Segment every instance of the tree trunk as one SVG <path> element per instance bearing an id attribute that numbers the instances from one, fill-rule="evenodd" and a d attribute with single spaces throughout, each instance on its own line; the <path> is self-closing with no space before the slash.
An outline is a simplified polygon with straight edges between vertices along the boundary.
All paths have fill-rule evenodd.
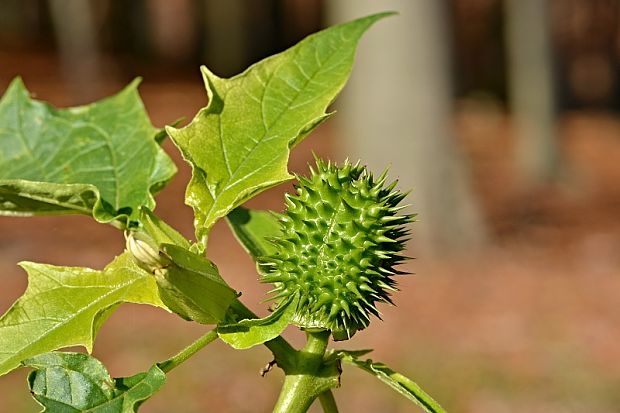
<path id="1" fill-rule="evenodd" d="M 78 0 L 49 0 L 49 7 L 61 62 L 62 74 L 70 88 L 75 103 L 86 103 L 98 97 L 101 86 L 101 74 L 99 52 L 92 5 L 90 1 Z"/>
<path id="2" fill-rule="evenodd" d="M 380 10 L 396 10 L 401 14 L 381 22 L 370 30 L 361 43 L 351 79 L 341 99 L 342 107 L 336 119 L 342 130 L 342 151 L 355 161 L 358 157 L 378 173 L 389 164 L 391 176 L 399 178 L 401 189 L 414 188 L 409 199 L 420 221 L 414 224 L 414 248 L 417 254 L 422 250 L 427 253 L 467 252 L 483 244 L 486 233 L 475 198 L 471 191 L 468 171 L 454 137 L 452 114 L 449 44 L 446 20 L 446 2 L 437 0 L 409 0 L 377 2 L 370 0 L 341 0 L 327 3 L 331 23 L 344 21 Z"/>
<path id="3" fill-rule="evenodd" d="M 549 2 L 545 0 L 505 0 L 506 34 L 510 81 L 510 101 L 517 131 L 517 164 L 526 186 L 531 187 L 552 183 L 558 175 L 559 156 L 556 139 L 555 120 L 556 109 L 552 73 L 552 61 L 549 22 Z"/>
<path id="4" fill-rule="evenodd" d="M 149 35 L 157 56 L 168 62 L 183 61 L 188 61 L 191 57 L 196 44 L 198 34 L 196 24 L 196 16 L 197 8 L 195 2 L 188 0 L 177 0 L 173 1 L 165 0 L 148 0 L 145 4 L 150 28 Z"/>

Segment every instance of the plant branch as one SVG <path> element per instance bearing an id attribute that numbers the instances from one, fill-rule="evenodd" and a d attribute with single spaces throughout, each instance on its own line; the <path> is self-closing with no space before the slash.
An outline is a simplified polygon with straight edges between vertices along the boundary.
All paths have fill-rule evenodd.
<path id="1" fill-rule="evenodd" d="M 200 350 L 213 341 L 218 337 L 216 329 L 214 329 L 205 334 L 175 355 L 169 359 L 156 364 L 165 374 L 184 362 Z"/>
<path id="2" fill-rule="evenodd" d="M 323 360 L 331 332 L 327 329 L 319 332 L 307 332 L 308 337 L 307 342 L 301 351 L 295 353 L 295 362 L 293 370 L 285 371 L 286 377 L 273 413 L 305 413 L 316 398 L 322 393 L 329 390 L 331 385 L 329 378 L 322 377 Z"/>
<path id="3" fill-rule="evenodd" d="M 322 367 L 322 360 L 328 343 L 329 333 L 321 332 L 317 333 L 309 333 L 306 345 L 301 352 L 292 347 L 283 337 L 279 336 L 263 344 L 272 352 L 277 363 L 287 374 L 293 372 L 299 373 L 299 369 L 315 373 Z M 211 330 L 186 347 L 173 357 L 157 364 L 163 372 L 167 373 L 184 362 L 218 337 L 216 330 Z M 303 405 L 307 404 L 306 410 L 298 410 L 304 413 L 317 396 L 310 389 L 314 386 L 303 382 L 299 390 L 290 393 L 294 397 L 290 400 L 298 406 L 302 406 L 296 398 L 303 398 Z M 339 413 L 331 390 L 328 389 L 318 395 L 325 413 Z M 255 314 L 237 299 L 231 305 L 231 310 L 241 318 L 259 318 Z M 286 383 L 281 394 L 289 393 Z M 287 379 L 292 386 L 296 380 L 290 380 L 287 375 Z M 280 410 L 284 412 L 289 410 Z"/>
<path id="4" fill-rule="evenodd" d="M 287 375 L 296 372 L 300 368 L 299 361 L 300 354 L 314 354 L 314 369 L 318 371 L 322 365 L 322 360 L 328 343 L 329 333 L 322 332 L 318 333 L 309 333 L 308 342 L 301 352 L 294 349 L 283 337 L 279 336 L 263 344 L 273 353 L 277 364 Z M 338 413 L 338 411 L 334 397 L 330 389 L 326 389 L 319 396 L 324 413 Z M 255 314 L 240 301 L 237 299 L 231 304 L 231 308 L 240 318 L 258 318 Z M 281 397 L 289 391 L 282 387 Z M 316 397 L 316 395 L 310 399 L 310 405 Z M 283 412 L 288 410 L 282 410 Z"/>

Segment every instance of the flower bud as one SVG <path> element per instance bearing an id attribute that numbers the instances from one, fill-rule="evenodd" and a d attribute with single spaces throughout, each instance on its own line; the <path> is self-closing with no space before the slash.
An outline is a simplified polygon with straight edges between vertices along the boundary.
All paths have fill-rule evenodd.
<path id="1" fill-rule="evenodd" d="M 159 253 L 159 248 L 149 235 L 144 232 L 138 231 L 129 231 L 125 233 L 126 241 L 126 249 L 130 252 L 137 263 L 143 268 L 150 272 L 154 272 L 164 267 L 164 262 Z"/>

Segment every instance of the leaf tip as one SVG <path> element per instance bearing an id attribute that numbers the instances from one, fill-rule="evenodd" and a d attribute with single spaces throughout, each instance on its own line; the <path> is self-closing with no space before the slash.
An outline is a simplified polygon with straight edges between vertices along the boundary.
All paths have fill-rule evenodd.
<path id="1" fill-rule="evenodd" d="M 143 79 L 141 76 L 139 76 L 135 78 L 124 88 L 127 90 L 134 90 L 138 88 L 138 87 L 141 83 Z"/>
<path id="2" fill-rule="evenodd" d="M 175 127 L 170 125 L 165 125 L 163 130 L 164 130 L 167 135 L 173 138 L 175 137 L 174 135 L 180 130 Z"/>
<path id="3" fill-rule="evenodd" d="M 27 273 L 29 269 L 37 267 L 39 264 L 34 262 L 28 261 L 21 261 L 16 264 L 23 269 L 24 269 Z"/>
<path id="4" fill-rule="evenodd" d="M 9 84 L 8 89 L 19 87 L 25 89 L 25 85 L 23 80 L 21 76 L 17 76 L 13 78 Z"/>
<path id="5" fill-rule="evenodd" d="M 378 17 L 376 18 L 382 18 L 399 15 L 400 14 L 398 11 L 394 10 L 386 10 L 388 11 L 381 12 L 374 15 Z"/>
<path id="6" fill-rule="evenodd" d="M 207 107 L 210 105 L 213 99 L 215 84 L 220 78 L 208 69 L 206 65 L 201 65 L 200 69 L 205 87 L 207 91 L 208 99 L 208 103 Z"/>
<path id="7" fill-rule="evenodd" d="M 30 97 L 30 94 L 25 85 L 22 78 L 20 76 L 16 76 L 9 84 L 5 91 L 4 96 L 2 96 L 2 101 L 6 98 L 11 95 L 20 95 L 24 97 Z"/>
<path id="8" fill-rule="evenodd" d="M 200 65 L 200 70 L 204 80 L 212 80 L 221 79 L 216 75 L 205 65 Z"/>
<path id="9" fill-rule="evenodd" d="M 93 102 L 84 106 L 85 107 L 92 107 L 100 102 L 102 102 L 121 98 L 122 99 L 129 97 L 134 96 L 139 100 L 141 107 L 143 104 L 139 95 L 138 88 L 141 83 L 143 79 L 142 77 L 136 77 L 129 83 L 118 92 L 110 96 L 105 98 L 98 102 Z M 78 109 L 81 107 L 76 107 L 74 109 Z"/>

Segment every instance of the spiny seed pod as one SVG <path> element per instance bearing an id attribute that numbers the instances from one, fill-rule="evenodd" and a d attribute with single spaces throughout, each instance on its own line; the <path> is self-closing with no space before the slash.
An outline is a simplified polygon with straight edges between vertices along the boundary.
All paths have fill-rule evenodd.
<path id="1" fill-rule="evenodd" d="M 347 162 L 340 167 L 317 159 L 317 171 L 311 170 L 310 178 L 298 177 L 297 195 L 286 195 L 287 210 L 280 216 L 282 236 L 274 240 L 275 252 L 261 260 L 262 281 L 274 284 L 273 299 L 281 303 L 297 293 L 300 297 L 293 322 L 306 329 L 330 329 L 335 340 L 348 339 L 357 331 L 369 326 L 370 315 L 380 316 L 375 303 L 384 302 L 392 304 L 389 293 L 396 290 L 392 276 L 403 273 L 393 268 L 407 258 L 399 254 L 404 248 L 405 237 L 408 233 L 404 225 L 413 220 L 413 215 L 398 215 L 403 206 L 398 205 L 406 195 L 394 189 L 396 181 L 386 186 L 386 172 L 375 180 L 365 167 Z"/>

